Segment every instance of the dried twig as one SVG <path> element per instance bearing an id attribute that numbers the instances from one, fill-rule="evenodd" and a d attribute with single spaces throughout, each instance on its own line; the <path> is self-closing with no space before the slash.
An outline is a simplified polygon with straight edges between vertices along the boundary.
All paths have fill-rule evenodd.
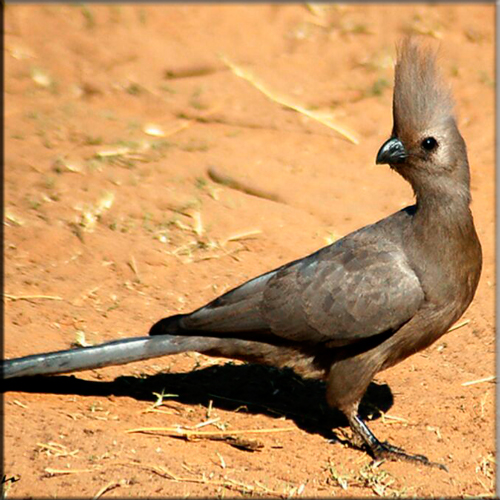
<path id="1" fill-rule="evenodd" d="M 209 65 L 193 65 L 195 66 L 190 66 L 168 69 L 165 72 L 165 78 L 169 80 L 174 79 L 190 78 L 195 77 L 205 76 L 216 73 L 225 69 L 226 68 L 222 68 Z"/>
<path id="2" fill-rule="evenodd" d="M 272 100 L 280 104 L 306 116 L 332 129 L 352 143 L 359 144 L 358 140 L 353 134 L 332 121 L 331 114 L 314 111 L 307 109 L 301 105 L 293 102 L 290 98 L 282 95 L 278 95 L 276 92 L 272 91 L 254 75 L 249 71 L 235 64 L 222 54 L 220 58 L 232 71 L 237 76 L 244 79 L 250 83 L 267 97 Z"/>
<path id="3" fill-rule="evenodd" d="M 264 429 L 255 429 L 223 431 L 202 431 L 183 429 L 179 427 L 146 427 L 142 428 L 138 428 L 126 430 L 125 433 L 147 433 L 160 432 L 173 434 L 178 436 L 183 435 L 191 437 L 204 436 L 229 436 L 237 434 L 254 434 L 265 433 L 286 432 L 296 430 L 295 427 Z"/>
<path id="4" fill-rule="evenodd" d="M 99 498 L 105 493 L 113 489 L 121 486 L 121 484 L 117 482 L 110 482 L 99 490 L 93 498 L 93 500 L 97 500 Z"/>
<path id="5" fill-rule="evenodd" d="M 221 246 L 224 246 L 229 242 L 239 241 L 253 238 L 259 234 L 262 234 L 262 230 L 258 229 L 254 230 L 252 230 L 232 235 L 221 241 Z"/>
<path id="6" fill-rule="evenodd" d="M 381 417 L 383 422 L 388 424 L 393 423 L 408 423 L 408 420 L 402 417 L 393 416 L 382 412 Z"/>
<path id="7" fill-rule="evenodd" d="M 208 175 L 213 181 L 226 186 L 243 192 L 247 194 L 274 201 L 284 203 L 284 200 L 278 195 L 258 187 L 253 186 L 246 182 L 236 179 L 212 166 L 207 169 Z"/>
<path id="8" fill-rule="evenodd" d="M 51 475 L 55 475 L 59 474 L 61 475 L 76 474 L 86 473 L 89 472 L 93 472 L 99 469 L 100 467 L 101 466 L 97 466 L 92 468 L 86 469 L 57 469 L 48 467 L 44 469 L 47 473 Z"/>
<path id="9" fill-rule="evenodd" d="M 201 438 L 213 441 L 220 441 L 224 442 L 229 445 L 241 450 L 252 452 L 259 451 L 264 448 L 264 444 L 257 440 L 253 439 L 242 438 L 237 436 L 202 436 L 194 438 L 197 440 Z M 194 439 L 192 437 L 188 437 L 184 437 L 189 441 Z"/>
<path id="10" fill-rule="evenodd" d="M 496 380 L 496 376 L 494 375 L 480 379 L 470 381 L 462 383 L 461 385 L 465 387 L 466 386 L 467 386 L 473 385 L 481 383 L 494 381 Z"/>
<path id="11" fill-rule="evenodd" d="M 66 446 L 53 442 L 48 443 L 36 443 L 43 451 L 47 451 L 50 455 L 52 453 L 55 457 L 65 456 L 63 457 L 70 456 L 74 456 L 80 451 L 77 449 L 73 451 L 68 451 Z"/>
<path id="12" fill-rule="evenodd" d="M 137 279 L 140 279 L 137 264 L 135 258 L 132 254 L 130 258 L 130 259 L 127 263 L 136 276 Z"/>
<path id="13" fill-rule="evenodd" d="M 157 125 L 151 123 L 147 124 L 143 127 L 143 132 L 148 135 L 156 137 L 163 137 L 161 138 L 169 137 L 179 132 L 188 128 L 193 124 L 193 120 L 188 120 L 182 119 L 170 125 L 167 130 Z"/>
<path id="14" fill-rule="evenodd" d="M 460 323 L 458 323 L 449 328 L 450 329 L 446 332 L 448 333 L 458 329 L 466 325 L 471 321 L 467 319 L 468 320 L 465 320 Z"/>
<path id="15" fill-rule="evenodd" d="M 40 295 L 27 295 L 17 296 L 5 293 L 4 294 L 4 298 L 8 299 L 12 301 L 23 300 L 32 300 L 36 299 L 55 300 L 63 300 L 63 298 L 58 296 Z"/>

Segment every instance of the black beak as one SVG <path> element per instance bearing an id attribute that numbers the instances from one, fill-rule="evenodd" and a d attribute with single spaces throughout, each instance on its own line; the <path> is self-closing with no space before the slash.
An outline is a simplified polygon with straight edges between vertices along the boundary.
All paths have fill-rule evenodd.
<path id="1" fill-rule="evenodd" d="M 376 159 L 376 164 L 401 164 L 406 160 L 408 156 L 403 144 L 398 138 L 392 137 L 383 144 L 378 153 Z"/>

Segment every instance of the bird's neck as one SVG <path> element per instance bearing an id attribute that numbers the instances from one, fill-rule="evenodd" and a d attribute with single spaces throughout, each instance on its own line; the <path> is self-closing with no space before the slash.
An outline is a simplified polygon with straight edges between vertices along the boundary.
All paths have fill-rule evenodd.
<path id="1" fill-rule="evenodd" d="M 470 194 L 467 190 L 461 193 L 456 191 L 452 195 L 443 197 L 443 193 L 428 192 L 418 197 L 416 207 L 405 243 L 407 254 L 422 282 L 426 296 L 430 302 L 449 308 L 454 317 L 460 315 L 472 299 L 479 279 L 481 267 L 481 246 L 475 228 L 470 206 Z M 429 282 L 426 278 L 429 274 L 433 277 Z M 436 282 L 440 283 L 442 287 L 435 287 Z"/>
<path id="2" fill-rule="evenodd" d="M 448 231 L 454 228 L 460 229 L 462 227 L 473 227 L 472 216 L 470 209 L 471 198 L 470 191 L 470 187 L 467 174 L 466 178 L 454 179 L 449 177 L 422 179 L 417 182 L 412 182 L 412 187 L 416 197 L 416 205 L 415 222 L 424 227 L 428 230 L 434 227 L 439 231 L 439 227 Z"/>
<path id="3" fill-rule="evenodd" d="M 416 209 L 414 217 L 414 226 L 417 233 L 427 240 L 434 240 L 439 244 L 441 238 L 447 236 L 447 242 L 451 237 L 451 242 L 460 244 L 460 240 L 467 240 L 475 232 L 472 214 L 470 208 L 470 194 L 467 192 L 447 197 L 443 197 L 442 194 L 427 193 L 423 196 L 417 196 Z"/>
<path id="4" fill-rule="evenodd" d="M 446 274 L 454 264 L 466 272 L 475 261 L 480 261 L 481 250 L 470 208 L 471 196 L 468 182 L 455 182 L 448 178 L 441 182 L 437 179 L 432 179 L 426 184 L 420 182 L 415 190 L 416 202 L 415 210 L 409 230 L 407 245 L 413 259 L 424 267 L 429 266 L 432 261 L 443 273 L 442 279 L 446 280 Z"/>

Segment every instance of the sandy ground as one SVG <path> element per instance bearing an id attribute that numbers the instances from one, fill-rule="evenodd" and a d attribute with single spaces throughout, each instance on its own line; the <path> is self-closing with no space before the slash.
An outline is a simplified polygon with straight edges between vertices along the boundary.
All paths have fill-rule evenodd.
<path id="1" fill-rule="evenodd" d="M 495 487 L 494 376 L 494 7 L 490 5 L 233 5 L 52 5 L 38 6 L 9 5 L 5 9 L 5 357 L 12 357 L 66 348 L 79 341 L 95 343 L 145 334 L 153 322 L 172 313 L 189 311 L 251 277 L 306 254 L 351 231 L 412 203 L 411 188 L 386 166 L 374 166 L 375 153 L 390 133 L 393 66 L 396 42 L 407 32 L 418 33 L 441 47 L 440 64 L 456 95 L 460 128 L 467 142 L 472 173 L 473 212 L 484 252 L 484 269 L 474 302 L 461 320 L 467 323 L 438 341 L 435 345 L 377 377 L 363 406 L 375 435 L 449 466 L 449 473 L 405 463 L 386 463 L 374 468 L 368 455 L 344 444 L 349 432 L 341 418 L 325 406 L 322 384 L 276 370 L 219 360 L 192 353 L 65 376 L 9 382 L 4 390 L 4 475 L 18 479 L 3 485 L 7 497 L 262 496 L 392 496 L 443 497 L 493 496 Z M 137 427 L 179 428 L 234 432 L 232 441 L 126 432 Z M 359 144 L 276 101 L 278 95 L 312 110 L 332 113 L 334 122 L 357 137 Z M 210 167 L 274 198 L 277 202 L 216 183 L 207 175 Z M 241 66 L 272 91 L 270 97 L 228 69 L 227 60 Z"/>

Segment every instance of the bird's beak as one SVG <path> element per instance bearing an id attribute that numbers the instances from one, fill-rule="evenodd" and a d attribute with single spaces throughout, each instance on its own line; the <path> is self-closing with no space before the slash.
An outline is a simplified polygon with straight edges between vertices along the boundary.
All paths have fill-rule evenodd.
<path id="1" fill-rule="evenodd" d="M 406 151 L 402 142 L 396 137 L 392 137 L 384 143 L 378 152 L 376 159 L 376 164 L 401 164 L 407 159 L 408 155 Z"/>

